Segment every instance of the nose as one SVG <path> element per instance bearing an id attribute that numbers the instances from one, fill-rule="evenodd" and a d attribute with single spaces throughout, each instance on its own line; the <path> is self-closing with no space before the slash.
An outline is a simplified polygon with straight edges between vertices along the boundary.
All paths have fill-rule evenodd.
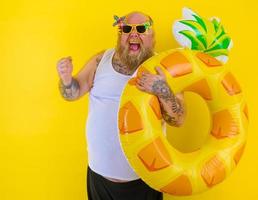
<path id="1" fill-rule="evenodd" d="M 138 31 L 137 33 L 136 27 L 132 27 L 132 30 L 130 34 L 132 36 L 138 36 Z"/>

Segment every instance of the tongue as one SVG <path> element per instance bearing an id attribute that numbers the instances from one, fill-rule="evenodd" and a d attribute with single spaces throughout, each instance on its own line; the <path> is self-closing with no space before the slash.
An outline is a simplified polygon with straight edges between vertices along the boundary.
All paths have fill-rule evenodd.
<path id="1" fill-rule="evenodd" d="M 135 51 L 139 49 L 139 44 L 130 44 L 130 50 L 131 50 Z"/>

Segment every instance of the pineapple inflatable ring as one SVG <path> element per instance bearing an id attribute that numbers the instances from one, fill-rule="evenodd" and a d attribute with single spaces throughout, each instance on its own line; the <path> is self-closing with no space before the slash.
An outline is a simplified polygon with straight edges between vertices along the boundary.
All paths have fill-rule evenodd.
<path id="1" fill-rule="evenodd" d="M 120 101 L 118 117 L 119 131 L 119 136 L 122 148 L 130 164 L 138 175 L 150 186 L 155 189 L 168 194 L 178 196 L 190 195 L 204 191 L 223 181 L 228 176 L 238 163 L 242 154 L 245 145 L 248 120 L 247 108 L 241 88 L 231 72 L 228 65 L 223 64 L 227 58 L 227 52 L 230 46 L 231 40 L 225 32 L 223 28 L 216 18 L 210 21 L 202 18 L 188 9 L 184 9 L 184 13 L 187 20 L 177 21 L 174 26 L 174 33 L 183 36 L 190 40 L 179 43 L 191 44 L 191 49 L 185 48 L 169 50 L 158 54 L 149 59 L 141 65 L 133 78 L 129 80 L 123 91 Z M 174 92 L 194 92 L 204 99 L 209 109 L 211 120 L 211 128 L 206 143 L 202 145 L 199 149 L 192 152 L 185 153 L 178 150 L 169 143 L 162 130 L 161 118 L 162 119 L 158 98 L 152 95 L 138 90 L 135 84 L 135 79 L 140 76 L 143 70 L 147 70 L 152 73 L 155 73 L 154 66 L 161 66 L 166 76 L 166 80 Z M 189 29 L 180 26 L 182 25 L 190 27 Z M 203 37 L 198 37 L 202 34 Z"/>

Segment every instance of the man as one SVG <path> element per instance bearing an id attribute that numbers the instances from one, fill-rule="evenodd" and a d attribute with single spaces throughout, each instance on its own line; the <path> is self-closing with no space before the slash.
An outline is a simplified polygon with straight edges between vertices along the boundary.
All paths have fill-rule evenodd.
<path id="1" fill-rule="evenodd" d="M 116 17 L 116 24 L 119 29 L 117 44 L 116 49 L 109 49 L 98 54 L 92 57 L 78 73 L 75 77 L 72 77 L 72 62 L 71 57 L 63 58 L 58 62 L 57 67 L 60 78 L 59 84 L 61 93 L 64 98 L 69 101 L 75 101 L 88 92 L 90 97 L 89 112 L 87 122 L 87 138 L 89 163 L 87 175 L 88 200 L 153 200 L 158 200 L 162 199 L 162 193 L 151 188 L 141 180 L 130 166 L 120 146 L 117 130 L 117 114 L 121 93 L 126 83 L 144 61 L 154 55 L 154 48 L 155 42 L 154 38 L 153 21 L 148 15 L 140 12 L 132 12 L 121 18 Z M 136 87 L 141 90 L 157 96 L 160 102 L 161 109 L 164 120 L 171 125 L 175 126 L 179 126 L 183 123 L 184 117 L 184 110 L 182 94 L 174 95 L 167 83 L 163 72 L 160 67 L 156 67 L 157 74 L 152 74 L 147 72 L 143 72 L 142 76 L 136 80 Z"/>

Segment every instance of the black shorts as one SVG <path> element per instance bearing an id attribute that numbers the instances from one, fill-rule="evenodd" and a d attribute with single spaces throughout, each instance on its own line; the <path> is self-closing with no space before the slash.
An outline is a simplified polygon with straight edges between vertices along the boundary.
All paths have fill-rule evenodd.
<path id="1" fill-rule="evenodd" d="M 140 179 L 135 180 L 127 182 L 120 183 L 111 181 L 98 174 L 92 170 L 88 166 L 87 175 L 87 188 L 88 200 L 162 200 L 163 196 L 161 192 L 155 190 L 150 187 L 144 182 Z"/>

